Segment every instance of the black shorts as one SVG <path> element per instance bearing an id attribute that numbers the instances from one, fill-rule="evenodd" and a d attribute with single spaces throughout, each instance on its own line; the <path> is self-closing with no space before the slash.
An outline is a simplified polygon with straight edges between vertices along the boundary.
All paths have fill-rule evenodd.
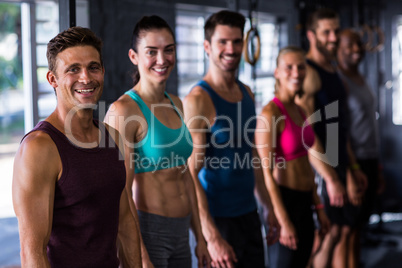
<path id="1" fill-rule="evenodd" d="M 359 224 L 361 215 L 361 206 L 355 206 L 348 202 L 342 207 L 335 207 L 330 205 L 328 194 L 325 181 L 323 181 L 322 190 L 321 194 L 326 213 L 332 224 L 335 224 L 341 226 L 345 226 L 343 225 L 349 226 L 353 228 Z M 346 166 L 338 165 L 335 170 L 341 182 L 346 190 L 346 170 L 347 170 Z"/>
<path id="2" fill-rule="evenodd" d="M 236 255 L 238 261 L 235 265 L 236 268 L 246 268 L 250 267 L 257 268 L 265 268 L 264 259 L 264 249 L 261 230 L 261 224 L 257 210 L 237 217 L 214 217 L 215 223 L 221 235 L 232 247 Z"/>
<path id="3" fill-rule="evenodd" d="M 314 226 L 312 206 L 312 199 L 313 195 L 312 191 L 300 191 L 291 189 L 280 185 L 279 187 L 284 205 L 289 217 L 295 228 L 298 239 L 297 250 L 293 250 L 284 246 L 278 242 L 268 248 L 270 264 L 270 268 L 304 268 L 306 267 L 311 254 L 314 237 Z"/>

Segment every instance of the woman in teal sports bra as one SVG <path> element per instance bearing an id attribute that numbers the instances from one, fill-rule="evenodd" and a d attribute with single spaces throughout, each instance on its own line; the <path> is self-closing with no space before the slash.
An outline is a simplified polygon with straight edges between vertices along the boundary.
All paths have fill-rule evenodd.
<path id="1" fill-rule="evenodd" d="M 312 206 L 316 208 L 317 217 L 320 223 L 322 233 L 327 232 L 330 224 L 316 191 L 315 175 L 311 165 L 322 175 L 337 180 L 335 172 L 330 166 L 314 156 L 314 152 L 323 152 L 311 126 L 307 122 L 304 113 L 295 102 L 296 96 L 302 92 L 302 87 L 306 73 L 306 62 L 304 50 L 291 46 L 280 50 L 277 60 L 277 67 L 274 73 L 276 79 L 275 92 L 275 98 L 264 107 L 257 123 L 256 138 L 256 144 L 258 152 L 263 162 L 268 163 L 263 165 L 264 178 L 272 201 L 275 213 L 281 227 L 279 242 L 271 246 L 269 250 L 270 258 L 270 267 L 306 267 L 312 252 L 314 237 L 314 223 Z"/>
<path id="2" fill-rule="evenodd" d="M 183 120 L 182 104 L 179 98 L 170 94 L 166 93 L 166 82 L 175 64 L 176 47 L 173 33 L 166 21 L 157 16 L 145 16 L 136 25 L 133 32 L 131 47 L 129 51 L 129 58 L 138 69 L 135 79 L 133 88 L 129 90 L 110 106 L 104 121 L 117 129 L 121 134 L 125 143 L 126 188 L 133 200 L 130 201 L 132 213 L 139 219 L 142 241 L 142 255 L 144 267 L 191 267 L 191 256 L 189 244 L 189 230 L 190 224 L 197 240 L 196 255 L 200 264 L 210 267 L 210 259 L 207 249 L 206 243 L 202 234 L 194 185 L 186 164 L 192 150 L 192 143 L 191 136 Z"/>

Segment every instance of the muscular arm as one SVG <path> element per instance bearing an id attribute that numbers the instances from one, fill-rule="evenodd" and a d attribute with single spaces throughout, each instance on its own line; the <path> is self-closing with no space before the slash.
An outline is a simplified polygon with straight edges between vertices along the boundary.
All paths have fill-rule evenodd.
<path id="1" fill-rule="evenodd" d="M 274 167 L 272 163 L 273 159 L 271 159 L 275 152 L 275 148 L 273 146 L 273 139 L 277 136 L 276 127 L 274 127 L 275 119 L 279 117 L 279 113 L 274 110 L 272 103 L 269 103 L 263 110 L 261 115 L 257 121 L 257 127 L 255 137 L 255 141 L 258 153 L 262 160 L 264 179 L 274 208 L 275 214 L 281 227 L 280 243 L 292 249 L 297 249 L 297 235 L 294 227 L 285 208 L 278 185 L 274 178 L 273 173 Z"/>
<path id="2" fill-rule="evenodd" d="M 202 94 L 191 92 L 184 101 L 184 112 L 186 116 L 186 123 L 191 135 L 193 142 L 193 151 L 191 156 L 188 161 L 189 170 L 194 183 L 197 198 L 201 224 L 203 234 L 208 243 L 208 248 L 213 262 L 220 263 L 222 267 L 234 267 L 232 262 L 236 260 L 235 255 L 231 247 L 221 236 L 209 211 L 206 195 L 198 178 L 198 174 L 204 164 L 205 149 L 206 141 L 206 132 L 210 125 L 208 118 L 208 108 L 205 103 L 208 101 Z"/>
<path id="3" fill-rule="evenodd" d="M 27 136 L 17 151 L 14 164 L 12 189 L 14 209 L 18 219 L 21 249 L 21 261 L 22 267 L 50 267 L 47 255 L 47 245 L 50 237 L 53 215 L 53 211 L 55 188 L 55 184 L 61 172 L 61 161 L 56 146 L 48 135 L 42 132 L 38 131 Z"/>
<path id="4" fill-rule="evenodd" d="M 349 139 L 348 138 L 347 147 L 347 151 L 350 165 L 347 172 L 347 181 L 346 186 L 349 200 L 353 205 L 358 206 L 362 204 L 364 194 L 368 184 L 366 175 L 361 171 L 355 156 Z"/>
<path id="5" fill-rule="evenodd" d="M 305 79 L 303 83 L 303 93 L 302 97 L 296 97 L 295 102 L 304 109 L 308 116 L 311 116 L 315 111 L 315 107 L 314 96 L 320 89 L 321 85 L 321 81 L 317 71 L 308 65 L 307 66 L 307 70 Z"/>
<path id="6" fill-rule="evenodd" d="M 316 141 L 313 146 L 309 151 L 309 160 L 315 169 L 323 178 L 326 182 L 331 205 L 336 206 L 343 206 L 345 194 L 345 190 L 343 186 L 340 182 L 335 172 L 328 164 L 328 159 L 326 159 L 322 145 L 317 136 L 314 141 Z M 304 81 L 303 86 L 304 95 L 300 98 L 296 98 L 296 103 L 302 107 L 307 114 L 307 116 L 311 116 L 315 111 L 315 106 L 314 97 L 316 93 L 320 90 L 321 86 L 321 80 L 317 71 L 310 66 L 307 67 L 306 77 Z"/>
<path id="7" fill-rule="evenodd" d="M 195 251 L 198 261 L 198 267 L 205 267 L 209 268 L 210 266 L 211 260 L 207 249 L 207 245 L 202 231 L 199 211 L 197 198 L 195 188 L 194 182 L 190 173 L 187 166 L 183 171 L 182 169 L 183 174 L 183 178 L 185 186 L 191 205 L 191 227 L 197 241 L 197 245 Z M 183 106 L 181 100 L 176 96 L 171 95 L 172 100 L 173 99 L 176 106 L 179 110 L 185 119 L 183 113 Z"/>
<path id="8" fill-rule="evenodd" d="M 255 184 L 254 190 L 254 194 L 258 202 L 261 206 L 263 210 L 263 218 L 265 222 L 268 226 L 267 241 L 268 245 L 271 245 L 278 241 L 279 235 L 280 226 L 276 218 L 273 206 L 264 180 L 264 176 L 263 172 L 262 165 L 258 165 L 258 166 L 254 168 Z M 259 159 L 261 164 L 261 160 L 257 150 L 254 143 L 253 154 L 253 159 Z M 244 85 L 250 96 L 254 100 L 254 95 L 251 90 L 248 86 Z"/>
<path id="9" fill-rule="evenodd" d="M 211 259 L 209 255 L 206 242 L 203 235 L 201 225 L 197 199 L 194 183 L 190 173 L 187 169 L 184 174 L 184 179 L 186 188 L 186 192 L 188 193 L 191 204 L 191 208 L 192 212 L 191 217 L 191 224 L 192 230 L 195 236 L 197 241 L 197 245 L 195 251 L 195 253 L 198 259 L 198 267 L 205 267 L 210 268 Z"/>
<path id="10" fill-rule="evenodd" d="M 320 228 L 319 233 L 322 239 L 326 234 L 327 234 L 330 228 L 330 222 L 324 210 L 324 208 L 321 202 L 321 200 L 317 193 L 317 185 L 315 185 L 315 189 L 313 191 L 313 202 L 316 208 L 316 212 L 318 219 L 320 223 Z"/>
<path id="11" fill-rule="evenodd" d="M 322 176 L 325 181 L 331 205 L 333 206 L 342 207 L 345 202 L 345 196 L 346 192 L 344 187 L 340 181 L 335 171 L 329 164 L 320 141 L 319 141 L 318 137 L 315 137 L 315 141 L 313 145 L 309 150 L 309 155 L 308 153 L 309 161 L 316 171 L 316 172 Z"/>
<path id="12" fill-rule="evenodd" d="M 276 218 L 275 214 L 267 188 L 264 179 L 264 177 L 261 164 L 257 166 L 254 170 L 255 178 L 255 184 L 254 193 L 258 202 L 262 206 L 263 210 L 263 217 L 265 222 L 268 226 L 267 241 L 268 245 L 271 245 L 278 241 L 279 235 L 280 226 Z M 259 157 L 257 150 L 253 148 L 253 158 Z"/>
<path id="13" fill-rule="evenodd" d="M 129 124 L 127 118 L 131 115 L 126 115 L 126 109 L 118 103 L 117 105 L 112 105 L 106 115 L 104 121 L 109 125 L 124 135 L 116 144 L 119 144 L 119 148 L 123 148 L 123 154 L 125 159 L 126 177 L 126 185 L 120 204 L 120 216 L 128 222 L 121 224 L 121 233 L 119 228 L 119 239 L 122 247 L 126 246 L 122 243 L 124 242 L 128 246 L 129 254 L 133 255 L 136 259 L 128 259 L 124 267 L 132 267 L 130 266 L 126 266 L 130 261 L 135 263 L 136 267 L 141 267 L 141 261 L 145 267 L 153 267 L 151 263 L 146 249 L 141 237 L 137 211 L 132 196 L 132 186 L 134 178 L 134 166 L 130 157 L 133 152 L 133 140 L 128 140 L 129 137 L 134 137 L 134 128 Z M 131 258 L 131 256 L 125 256 L 127 250 L 119 252 L 120 258 Z M 131 237 L 125 237 L 128 233 Z M 118 137 L 118 133 L 114 136 Z"/>
<path id="14" fill-rule="evenodd" d="M 140 236 L 137 223 L 132 213 L 131 214 L 127 193 L 127 191 L 123 191 L 121 197 L 120 203 L 119 218 L 118 241 L 118 250 L 120 263 L 121 267 L 136 267 L 141 268 L 142 264 L 141 255 Z"/>

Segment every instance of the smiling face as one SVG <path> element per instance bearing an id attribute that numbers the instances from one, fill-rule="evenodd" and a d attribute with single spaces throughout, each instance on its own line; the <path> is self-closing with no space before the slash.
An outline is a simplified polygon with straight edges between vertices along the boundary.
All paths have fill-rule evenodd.
<path id="1" fill-rule="evenodd" d="M 340 38 L 338 51 L 337 56 L 339 62 L 346 66 L 353 67 L 358 66 L 364 55 L 364 51 L 362 43 L 359 35 L 352 31 L 348 31 L 346 30 L 341 33 Z"/>
<path id="2" fill-rule="evenodd" d="M 80 105 L 95 105 L 99 100 L 103 91 L 104 77 L 104 69 L 101 63 L 99 52 L 92 46 L 74 46 L 64 50 L 57 55 L 55 72 L 48 71 L 47 76 L 48 81 L 53 88 L 55 88 L 57 94 L 58 106 L 63 106 L 68 110 Z"/>
<path id="3" fill-rule="evenodd" d="M 130 48 L 129 55 L 130 59 L 134 64 L 138 66 L 138 70 L 140 74 L 140 82 L 145 80 L 151 83 L 165 83 L 175 65 L 175 44 L 174 39 L 170 32 L 166 29 L 157 30 L 157 29 L 141 33 L 141 36 L 136 48 L 137 52 Z"/>
<path id="4" fill-rule="evenodd" d="M 333 58 L 336 54 L 337 47 L 338 43 L 339 27 L 340 29 L 339 23 L 339 19 L 322 19 L 317 21 L 317 27 L 313 33 L 314 37 L 314 44 L 317 50 L 327 58 Z"/>
<path id="5" fill-rule="evenodd" d="M 242 33 L 240 28 L 223 25 L 217 25 L 213 34 L 210 42 L 206 40 L 204 42 L 204 48 L 208 55 L 209 55 L 210 63 L 219 69 L 223 71 L 230 72 L 234 72 L 238 68 L 240 61 L 242 53 L 243 47 L 243 38 Z"/>
<path id="6" fill-rule="evenodd" d="M 274 75 L 277 80 L 277 83 L 281 92 L 281 94 L 285 93 L 289 94 L 293 96 L 297 93 L 302 89 L 303 82 L 306 75 L 306 65 L 305 56 L 298 52 L 288 52 L 285 54 L 281 55 L 278 61 L 278 65 L 275 70 Z"/>

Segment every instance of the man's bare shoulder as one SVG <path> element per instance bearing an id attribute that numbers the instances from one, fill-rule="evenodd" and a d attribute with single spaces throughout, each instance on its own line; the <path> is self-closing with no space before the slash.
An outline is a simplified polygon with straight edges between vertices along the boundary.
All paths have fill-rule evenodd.
<path id="1" fill-rule="evenodd" d="M 59 152 L 56 145 L 50 136 L 45 132 L 38 130 L 28 134 L 21 143 L 16 154 L 14 164 L 14 175 L 23 175 L 23 177 L 31 177 L 36 179 L 40 177 L 39 175 L 50 175 L 45 177 L 54 180 L 61 171 L 61 162 Z"/>
<path id="2" fill-rule="evenodd" d="M 254 100 L 254 96 L 255 97 L 253 92 L 252 91 L 249 86 L 241 82 L 240 82 L 245 88 L 248 93 L 253 100 Z"/>
<path id="3" fill-rule="evenodd" d="M 57 148 L 54 142 L 50 136 L 46 132 L 39 130 L 30 133 L 24 138 L 20 145 L 18 150 L 19 152 L 23 152 L 32 151 L 32 153 L 40 153 L 44 151 L 48 151 L 53 147 Z"/>
<path id="4" fill-rule="evenodd" d="M 186 111 L 191 111 L 192 115 L 200 115 L 207 116 L 211 113 L 210 112 L 214 110 L 214 106 L 210 97 L 208 93 L 199 86 L 195 86 L 184 99 L 183 103 Z"/>
<path id="5" fill-rule="evenodd" d="M 306 72 L 306 76 L 303 85 L 303 92 L 309 95 L 315 94 L 316 92 L 320 90 L 321 86 L 321 79 L 317 71 L 312 67 L 308 65 L 307 64 Z"/>

